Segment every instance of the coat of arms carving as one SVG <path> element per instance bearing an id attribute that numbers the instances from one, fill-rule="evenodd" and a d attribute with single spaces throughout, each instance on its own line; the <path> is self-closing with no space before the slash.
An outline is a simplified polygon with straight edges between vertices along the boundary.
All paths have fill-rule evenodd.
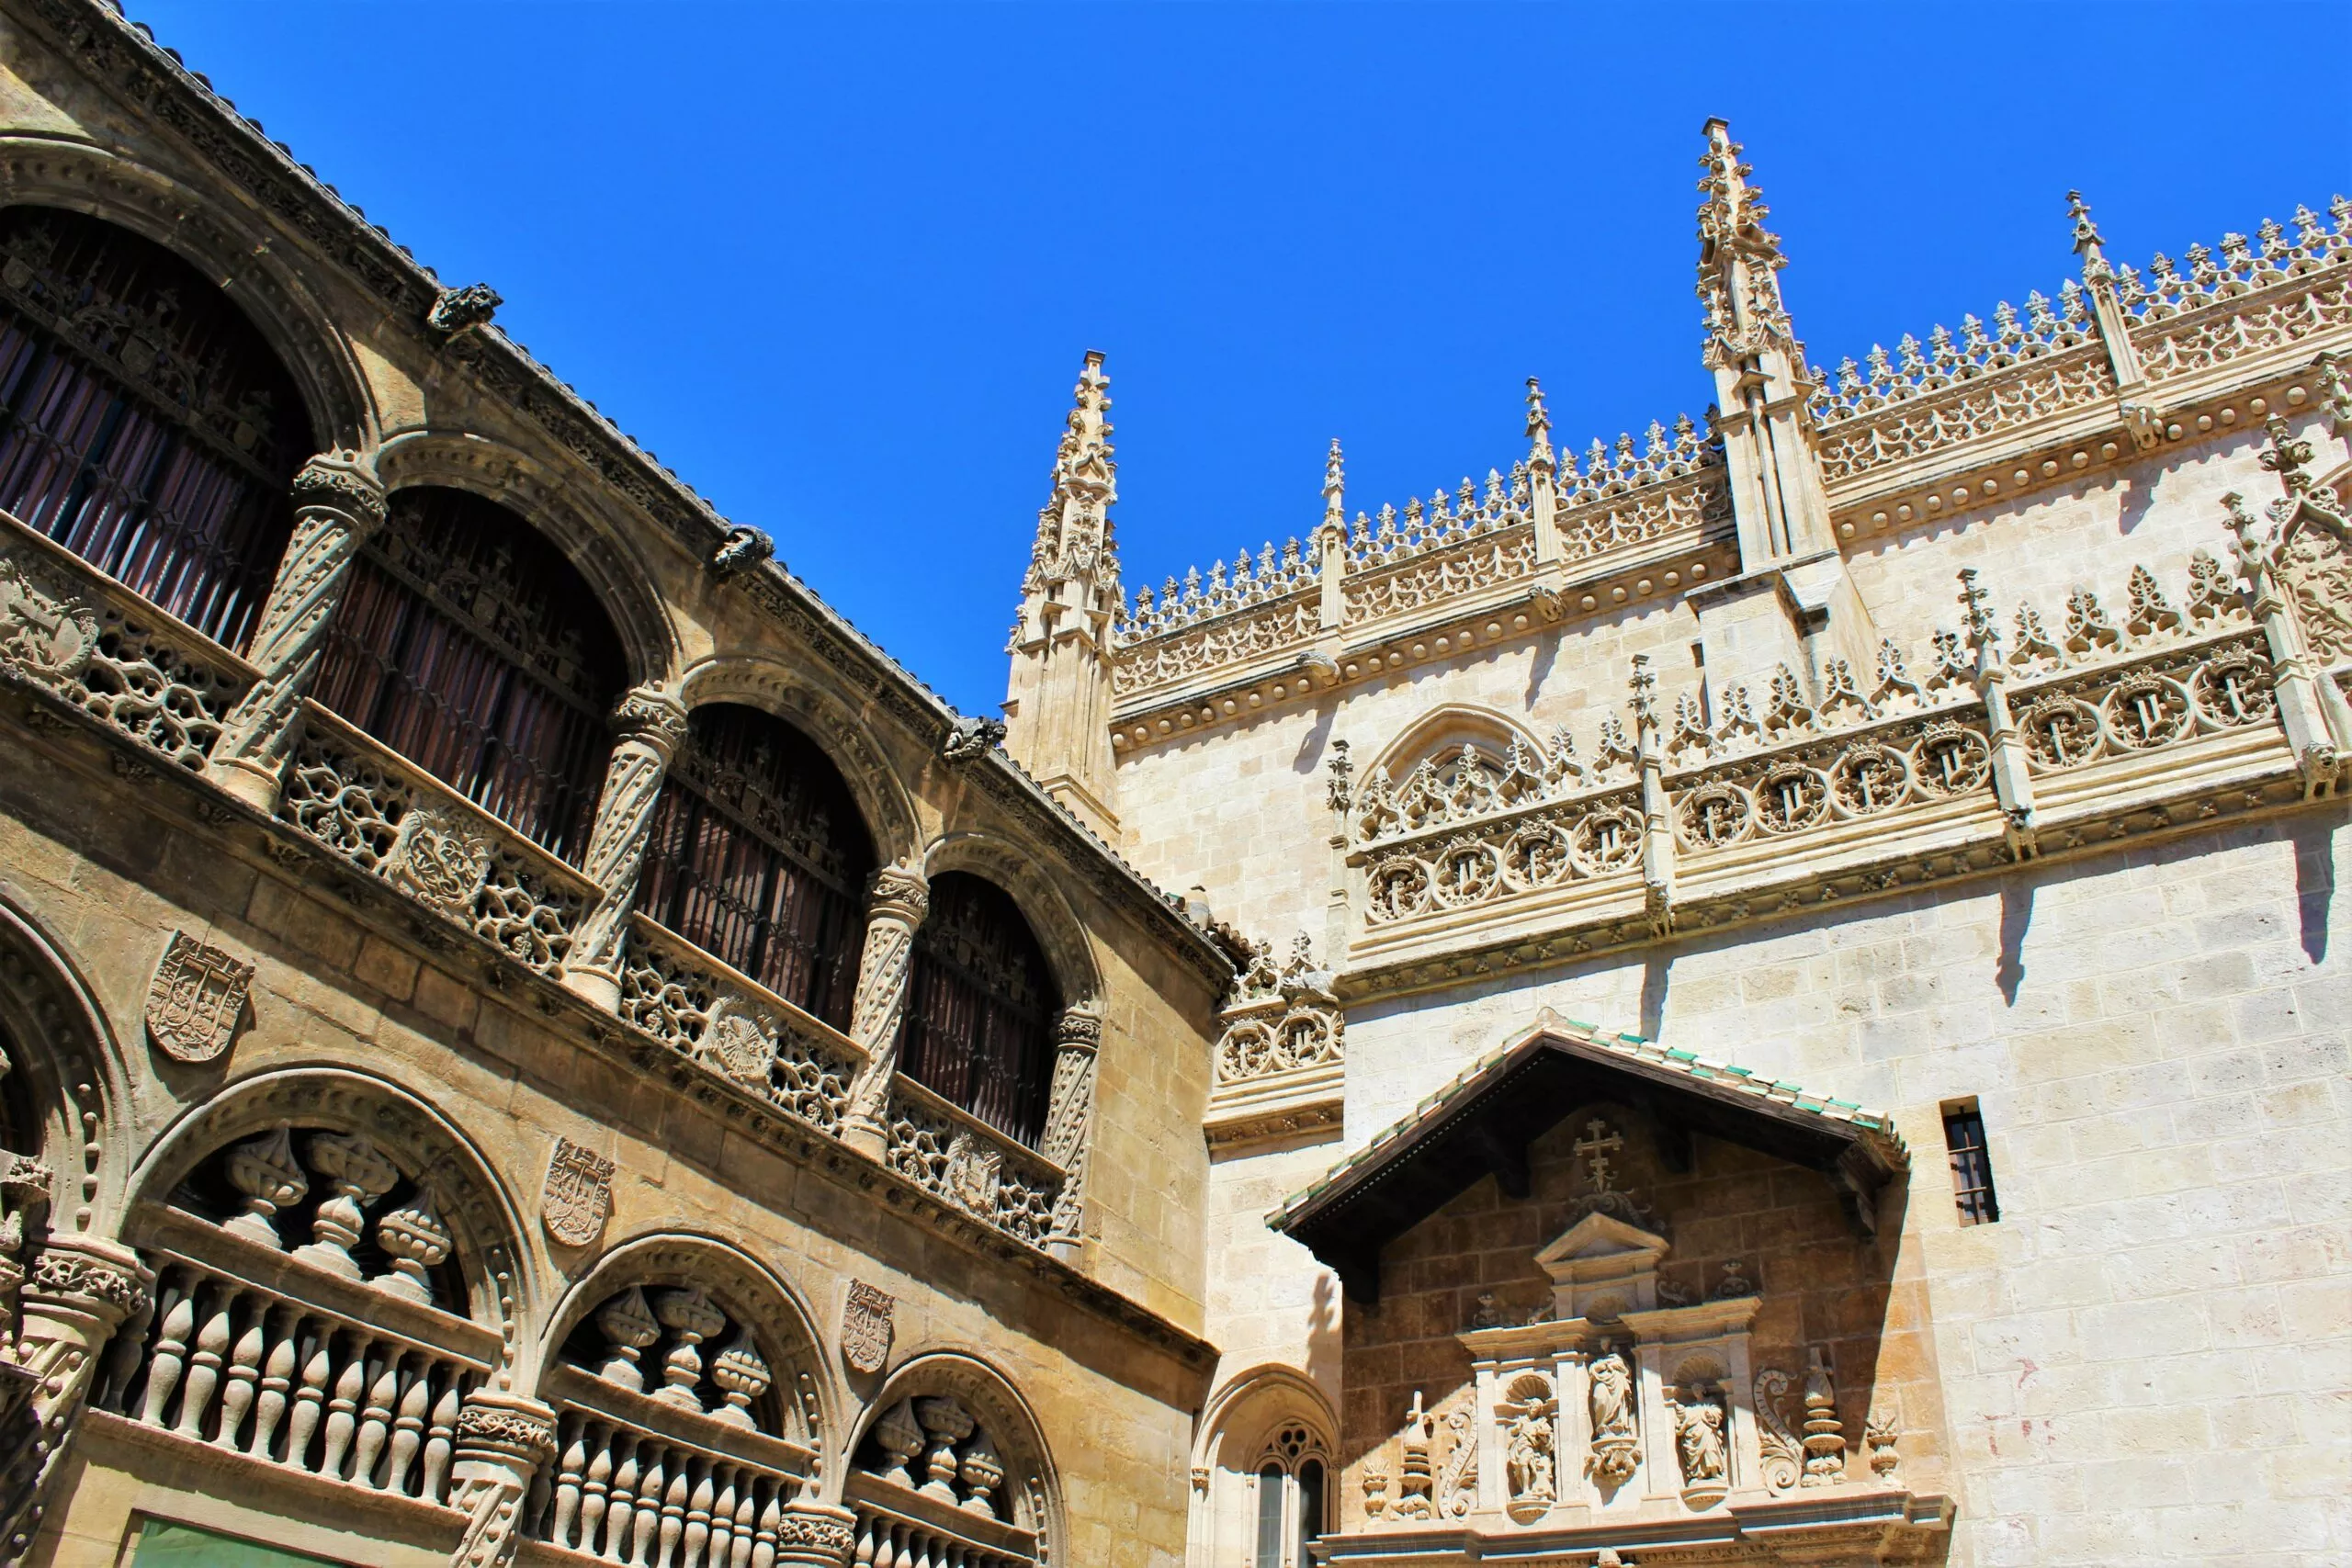
<path id="1" fill-rule="evenodd" d="M 593 1245 L 603 1232 L 611 1209 L 611 1185 L 617 1162 L 560 1135 L 551 1156 L 542 1191 L 542 1218 L 548 1234 L 559 1243 L 574 1247 Z"/>
<path id="2" fill-rule="evenodd" d="M 875 1287 L 854 1279 L 849 1283 L 842 1330 L 842 1358 L 853 1371 L 867 1375 L 880 1371 L 886 1364 L 893 1338 L 895 1297 Z"/>
<path id="3" fill-rule="evenodd" d="M 401 820 L 396 841 L 384 871 L 389 882 L 446 917 L 470 924 L 474 899 L 488 868 L 492 847 L 487 834 L 450 811 L 423 806 L 412 807 Z"/>
<path id="4" fill-rule="evenodd" d="M 776 1054 L 776 1036 L 779 1025 L 772 1019 L 735 1001 L 732 998 L 723 998 L 716 1009 L 706 1035 L 706 1048 L 716 1066 L 739 1083 L 757 1090 L 767 1088 Z"/>
<path id="5" fill-rule="evenodd" d="M 214 1061 L 227 1050 L 243 1016 L 254 967 L 226 951 L 175 931 L 152 980 L 144 1012 L 150 1037 L 159 1049 L 176 1061 L 196 1065 Z"/>
<path id="6" fill-rule="evenodd" d="M 944 1184 L 953 1199 L 968 1212 L 984 1217 L 992 1216 L 1001 1184 L 1002 1156 L 999 1150 L 967 1131 L 958 1130 L 950 1140 Z"/>

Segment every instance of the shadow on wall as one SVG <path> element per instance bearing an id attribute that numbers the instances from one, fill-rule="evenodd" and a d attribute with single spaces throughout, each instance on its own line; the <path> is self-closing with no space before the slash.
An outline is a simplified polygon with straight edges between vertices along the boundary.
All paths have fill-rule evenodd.
<path id="1" fill-rule="evenodd" d="M 2328 931 L 2334 886 L 2334 837 L 2352 814 L 2337 813 L 2331 818 L 2306 815 L 2295 821 L 2288 833 L 2295 853 L 2300 943 L 2306 957 L 2313 965 L 2324 962 L 2328 948 Z"/>

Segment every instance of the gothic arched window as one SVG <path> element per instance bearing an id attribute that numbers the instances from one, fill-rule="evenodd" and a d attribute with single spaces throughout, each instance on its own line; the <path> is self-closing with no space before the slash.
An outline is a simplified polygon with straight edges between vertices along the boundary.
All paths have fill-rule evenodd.
<path id="1" fill-rule="evenodd" d="M 363 548 L 327 639 L 314 689 L 318 700 L 547 848 L 576 863 L 583 851 L 611 745 L 605 721 L 626 677 L 617 638 L 587 583 L 554 547 L 498 503 L 454 490 L 418 487 L 393 493 L 386 523 Z"/>
<path id="2" fill-rule="evenodd" d="M 315 445 L 298 389 L 257 330 L 204 274 L 158 245 L 98 220 L 60 210 L 18 206 L 0 211 L 0 507 L 217 641 L 240 648 L 253 626 L 291 531 L 290 480 Z"/>
<path id="3" fill-rule="evenodd" d="M 1052 1030 L 1061 1004 L 1044 954 L 1013 899 L 995 886 L 975 875 L 947 872 L 931 882 L 929 913 L 918 928 L 902 1039 L 902 1067 L 913 1079 L 1024 1144 L 1034 1145 L 1043 1127 L 1053 1063 Z"/>
<path id="4" fill-rule="evenodd" d="M 714 703 L 691 713 L 686 739 L 674 758 L 651 826 L 638 907 L 648 916 L 836 1028 L 848 1028 L 864 931 L 864 889 L 876 858 L 862 819 L 839 772 L 814 743 L 789 725 L 754 708 Z"/>
<path id="5" fill-rule="evenodd" d="M 1308 1561 L 1306 1548 L 1320 1538 L 1327 1527 L 1326 1469 L 1321 1442 L 1303 1426 L 1285 1426 L 1273 1436 L 1256 1473 L 1253 1568 L 1298 1568 Z"/>

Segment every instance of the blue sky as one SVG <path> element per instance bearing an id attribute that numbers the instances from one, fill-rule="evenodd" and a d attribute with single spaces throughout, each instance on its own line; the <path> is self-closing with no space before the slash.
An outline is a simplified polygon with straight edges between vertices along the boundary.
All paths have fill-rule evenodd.
<path id="1" fill-rule="evenodd" d="M 2139 263 L 2352 188 L 2352 148 L 2335 94 L 2314 90 L 2293 40 L 2344 36 L 2352 6 L 2272 6 L 2260 26 L 2214 27 L 2215 6 L 1590 6 L 1444 5 L 339 5 L 129 0 L 130 11 L 451 283 L 487 279 L 506 297 L 500 323 L 735 519 L 769 529 L 790 567 L 965 710 L 993 713 L 1004 692 L 1003 638 L 1081 352 L 1107 352 L 1124 498 L 1116 513 L 1130 584 L 1307 530 L 1318 517 L 1324 448 L 1346 442 L 1351 510 L 1430 491 L 1520 456 L 1522 378 L 1541 375 L 1566 445 L 1703 409 L 1691 232 L 1702 120 L 1723 114 L 1747 146 L 1791 257 L 1784 288 L 1813 358 L 1823 365 L 2071 276 L 2064 191 L 2085 189 L 2116 259 Z"/>

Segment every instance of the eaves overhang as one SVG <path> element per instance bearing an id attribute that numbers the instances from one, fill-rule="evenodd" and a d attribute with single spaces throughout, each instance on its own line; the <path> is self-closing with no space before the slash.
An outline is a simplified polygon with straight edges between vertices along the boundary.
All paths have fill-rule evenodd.
<path id="1" fill-rule="evenodd" d="M 1483 1058 L 1267 1217 L 1269 1227 L 1292 1235 L 1337 1273 L 1348 1296 L 1366 1305 L 1377 1303 L 1382 1248 L 1486 1175 L 1493 1174 L 1507 1197 L 1528 1196 L 1527 1145 L 1586 1105 L 1605 1101 L 1639 1110 L 1658 1127 L 1668 1168 L 1688 1169 L 1693 1134 L 1747 1146 L 1828 1177 L 1858 1233 L 1874 1235 L 1878 1193 L 1909 1165 L 1907 1151 L 1890 1117 L 1690 1052 L 1559 1018 L 1546 1011 L 1532 1027 Z"/>

